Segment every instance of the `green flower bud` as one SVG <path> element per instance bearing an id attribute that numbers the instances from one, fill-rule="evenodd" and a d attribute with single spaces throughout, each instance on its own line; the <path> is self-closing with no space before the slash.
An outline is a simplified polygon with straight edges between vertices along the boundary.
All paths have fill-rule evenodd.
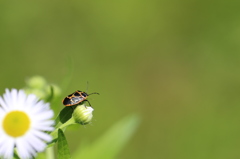
<path id="1" fill-rule="evenodd" d="M 27 94 L 33 94 L 37 95 L 40 99 L 46 100 L 48 102 L 61 95 L 61 90 L 57 85 L 53 84 L 49 84 L 43 77 L 39 76 L 34 76 L 30 78 L 26 81 L 26 87 L 24 89 Z M 53 93 L 52 94 L 51 88 L 53 89 Z"/>
<path id="2" fill-rule="evenodd" d="M 35 89 L 40 89 L 44 88 L 47 83 L 45 79 L 43 77 L 39 76 L 34 76 L 30 78 L 26 81 L 28 87 Z"/>
<path id="3" fill-rule="evenodd" d="M 42 90 L 34 89 L 26 88 L 24 89 L 26 94 L 34 94 L 41 99 L 43 99 L 46 95 Z"/>
<path id="4" fill-rule="evenodd" d="M 53 88 L 54 92 L 53 91 L 55 97 L 56 96 L 60 96 L 61 95 L 61 91 L 60 87 L 55 84 L 51 84 L 50 86 L 50 84 L 46 86 L 45 91 L 47 95 L 48 93 L 48 96 L 51 92 L 51 86 Z"/>
<path id="5" fill-rule="evenodd" d="M 80 124 L 85 125 L 91 122 L 93 116 L 92 113 L 94 109 L 92 107 L 83 105 L 78 105 L 74 110 L 73 114 L 72 115 L 72 116 L 75 120 L 75 122 Z"/>

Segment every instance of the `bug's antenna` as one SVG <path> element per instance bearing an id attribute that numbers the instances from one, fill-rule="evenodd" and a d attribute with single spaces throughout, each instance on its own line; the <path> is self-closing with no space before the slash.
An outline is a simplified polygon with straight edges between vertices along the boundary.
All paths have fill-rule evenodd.
<path id="1" fill-rule="evenodd" d="M 86 87 L 86 92 L 88 92 L 89 84 L 89 82 L 87 80 Z"/>
<path id="2" fill-rule="evenodd" d="M 87 95 L 96 94 L 101 95 L 99 93 L 95 92 L 91 93 Z"/>

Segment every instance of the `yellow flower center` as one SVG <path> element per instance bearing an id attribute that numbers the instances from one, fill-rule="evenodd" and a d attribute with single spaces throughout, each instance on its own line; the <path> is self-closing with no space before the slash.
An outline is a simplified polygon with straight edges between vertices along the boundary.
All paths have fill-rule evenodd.
<path id="1" fill-rule="evenodd" d="M 3 121 L 3 128 L 7 134 L 13 137 L 18 137 L 24 135 L 30 127 L 30 120 L 28 116 L 25 112 L 19 111 L 10 111 L 5 117 Z"/>

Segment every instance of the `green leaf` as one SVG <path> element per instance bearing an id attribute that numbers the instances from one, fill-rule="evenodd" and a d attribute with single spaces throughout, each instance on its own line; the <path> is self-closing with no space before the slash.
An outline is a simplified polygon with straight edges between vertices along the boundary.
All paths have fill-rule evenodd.
<path id="1" fill-rule="evenodd" d="M 61 111 L 59 115 L 59 119 L 61 123 L 64 123 L 68 121 L 72 116 L 73 110 L 75 108 L 69 107 L 64 107 Z"/>
<path id="2" fill-rule="evenodd" d="M 101 137 L 91 145 L 84 145 L 84 147 L 80 147 L 73 156 L 73 158 L 94 159 L 111 159 L 116 158 L 117 155 L 130 139 L 136 130 L 140 122 L 139 118 L 140 117 L 136 115 L 132 115 L 123 119 L 114 125 Z"/>
<path id="3" fill-rule="evenodd" d="M 73 108 L 69 107 L 64 107 L 60 112 L 56 118 L 55 121 L 55 129 L 60 127 L 61 125 L 65 123 L 70 119 L 71 119 L 73 111 Z"/>
<path id="4" fill-rule="evenodd" d="M 68 145 L 67 141 L 63 132 L 61 129 L 58 129 L 58 159 L 71 159 L 70 151 Z"/>
<path id="5" fill-rule="evenodd" d="M 54 96 L 54 91 L 53 86 L 50 85 L 50 93 L 46 99 L 45 101 L 47 102 L 51 102 Z"/>
<path id="6" fill-rule="evenodd" d="M 56 117 L 55 122 L 55 128 L 57 128 L 61 125 L 67 122 L 72 116 L 73 110 L 75 108 L 69 107 L 64 107 L 60 112 L 58 116 Z"/>

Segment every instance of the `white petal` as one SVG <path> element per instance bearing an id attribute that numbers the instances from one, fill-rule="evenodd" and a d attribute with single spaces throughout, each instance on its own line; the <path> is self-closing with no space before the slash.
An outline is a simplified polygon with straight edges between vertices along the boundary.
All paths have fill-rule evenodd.
<path id="1" fill-rule="evenodd" d="M 20 107 L 24 107 L 26 105 L 24 104 L 26 100 L 26 95 L 23 90 L 20 90 L 18 93 L 17 103 Z"/>
<path id="2" fill-rule="evenodd" d="M 4 142 L 1 143 L 0 148 L 0 154 L 5 158 L 12 158 L 14 149 L 14 140 L 10 138 L 5 138 Z"/>
<path id="3" fill-rule="evenodd" d="M 12 106 L 12 101 L 10 95 L 10 93 L 8 89 L 6 89 L 6 92 L 3 96 L 3 98 L 5 102 L 8 107 Z"/>
<path id="4" fill-rule="evenodd" d="M 45 110 L 49 110 L 48 109 L 47 105 L 49 104 L 46 104 L 42 101 L 37 102 L 34 106 L 34 110 L 33 108 L 34 113 L 39 113 Z"/>
<path id="5" fill-rule="evenodd" d="M 32 133 L 28 135 L 33 136 L 45 141 L 50 142 L 52 139 L 52 137 L 48 134 L 41 131 L 36 130 L 32 130 L 31 132 Z"/>
<path id="6" fill-rule="evenodd" d="M 32 147 L 38 152 L 40 152 L 44 150 L 46 146 L 46 144 L 32 133 L 30 133 L 27 135 L 28 139 L 29 140 L 27 140 Z"/>
<path id="7" fill-rule="evenodd" d="M 11 93 L 10 91 L 11 95 L 11 100 L 13 104 L 14 107 L 17 107 L 17 95 L 18 93 L 16 89 L 12 89 Z"/>
<path id="8" fill-rule="evenodd" d="M 2 98 L 1 96 L 0 98 L 0 104 L 3 109 L 7 109 L 7 106 L 5 102 Z"/>
<path id="9" fill-rule="evenodd" d="M 29 158 L 36 153 L 32 146 L 28 143 L 26 138 L 22 137 L 16 140 L 16 145 L 18 152 L 18 153 L 21 159 L 22 158 Z"/>
<path id="10" fill-rule="evenodd" d="M 42 115 L 41 116 L 39 115 L 35 116 L 35 119 L 40 122 L 46 120 L 48 120 L 52 118 L 54 114 L 53 111 L 49 110 L 49 111 L 38 113 Z"/>
<path id="11" fill-rule="evenodd" d="M 32 125 L 32 128 L 37 130 L 46 131 L 53 131 L 54 129 L 53 124 L 54 126 L 54 121 L 50 120 L 51 121 L 47 121 L 35 124 Z"/>
<path id="12" fill-rule="evenodd" d="M 27 101 L 25 102 L 30 103 L 36 104 L 38 100 L 39 100 L 37 96 L 33 94 L 29 94 L 28 97 Z"/>

